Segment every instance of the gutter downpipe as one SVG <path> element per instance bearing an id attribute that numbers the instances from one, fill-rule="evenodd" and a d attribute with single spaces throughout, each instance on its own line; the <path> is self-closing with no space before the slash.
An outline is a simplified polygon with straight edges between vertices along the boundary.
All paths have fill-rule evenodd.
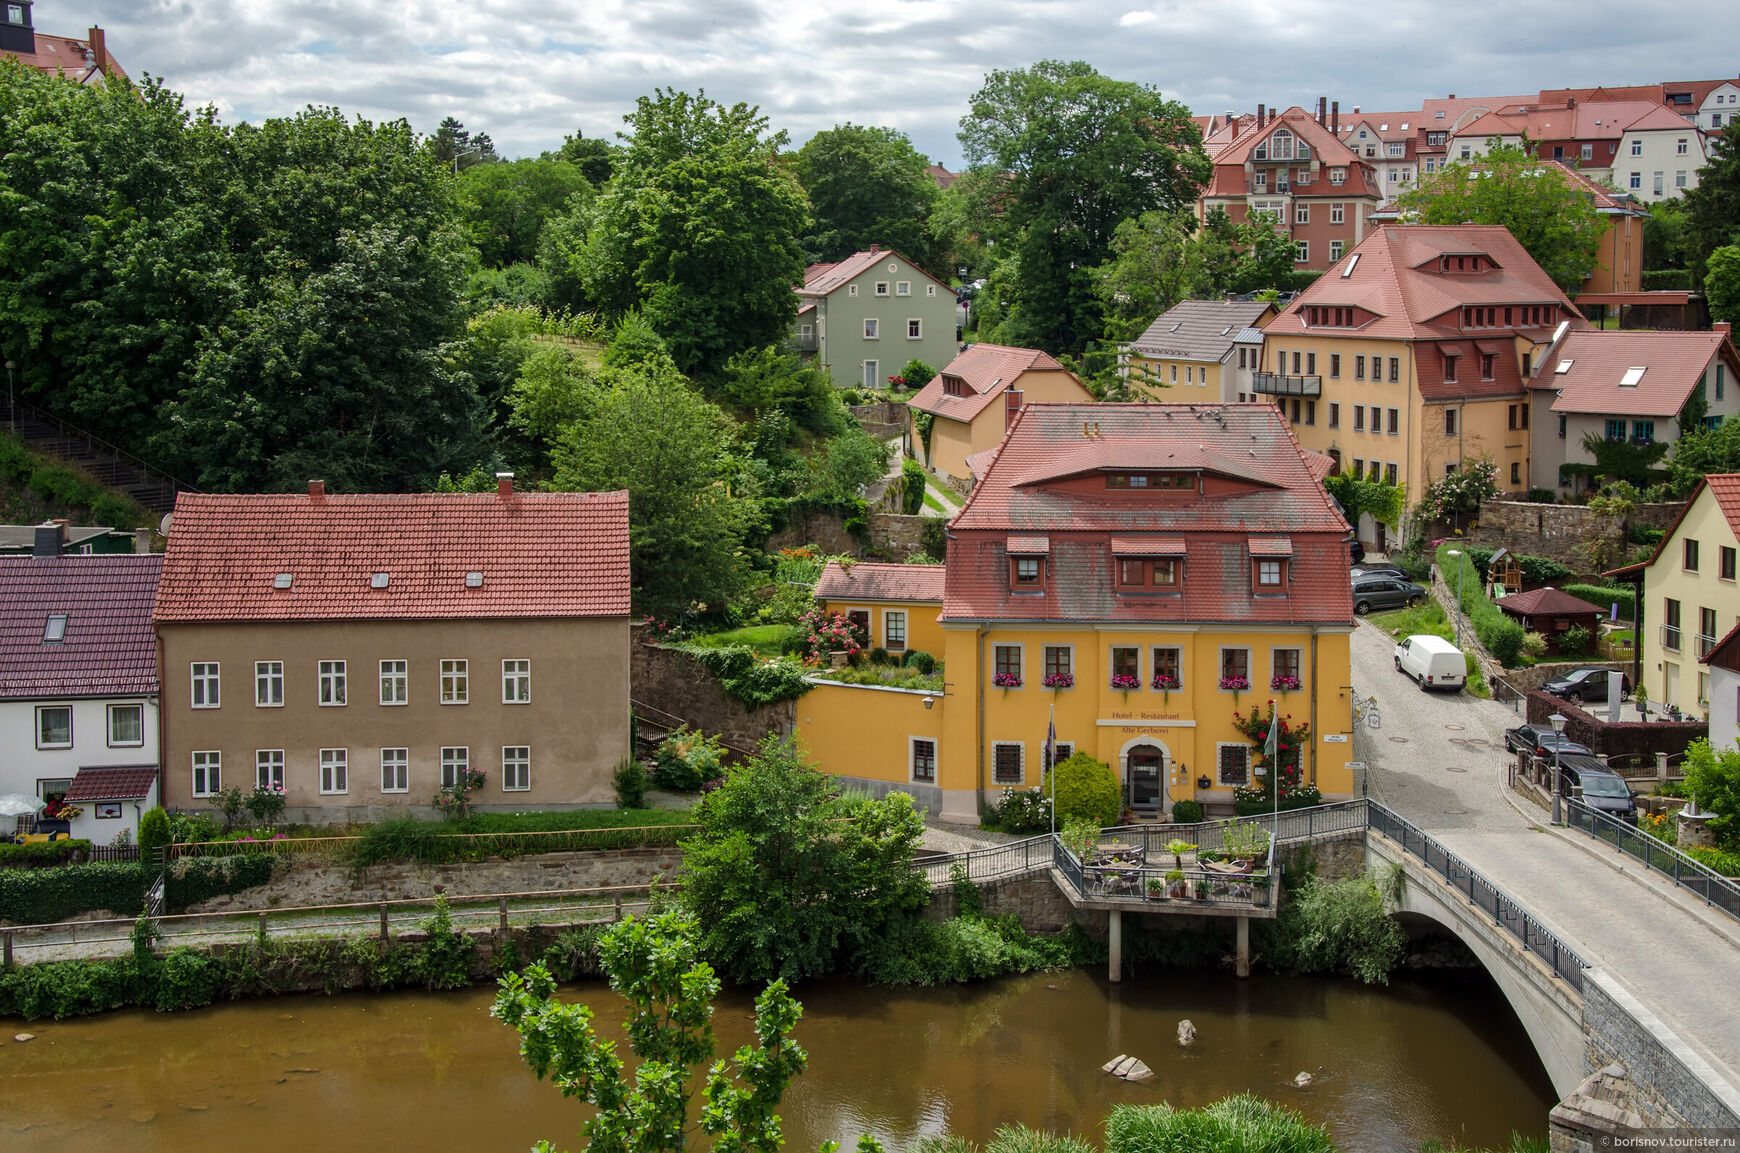
<path id="1" fill-rule="evenodd" d="M 1310 760 L 1311 770 L 1310 783 L 1316 786 L 1317 746 L 1321 741 L 1318 731 L 1318 641 L 1320 625 L 1314 623 L 1311 627 L 1311 669 L 1310 724 L 1313 737 Z"/>
<path id="2" fill-rule="evenodd" d="M 983 675 L 983 658 L 985 639 L 991 626 L 983 621 L 977 628 L 976 640 L 977 758 L 977 787 L 976 806 L 982 806 L 985 802 L 986 789 L 984 756 L 985 748 L 985 685 L 986 679 Z"/>

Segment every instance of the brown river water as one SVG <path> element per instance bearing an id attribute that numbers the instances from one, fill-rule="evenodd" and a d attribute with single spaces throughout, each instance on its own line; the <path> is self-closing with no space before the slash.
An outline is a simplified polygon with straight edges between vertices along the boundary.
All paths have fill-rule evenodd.
<path id="1" fill-rule="evenodd" d="M 886 990 L 840 981 L 800 987 L 805 1013 L 795 1034 L 812 1061 L 782 1104 L 788 1149 L 805 1153 L 831 1137 L 850 1150 L 859 1133 L 872 1132 L 894 1150 L 946 1129 L 980 1141 L 1012 1121 L 1101 1139 L 1100 1120 L 1113 1104 L 1166 1102 L 1189 1108 L 1246 1090 L 1283 1102 L 1329 1128 L 1339 1148 L 1352 1151 L 1413 1151 L 1428 1136 L 1471 1146 L 1507 1144 L 1512 1130 L 1542 1136 L 1554 1096 L 1521 1026 L 1484 973 L 1404 974 L 1383 990 L 1340 980 L 1154 971 L 1112 987 L 1098 974 L 1074 971 L 938 990 Z M 586 1108 L 534 1079 L 518 1058 L 516 1034 L 487 1015 L 493 993 L 481 987 L 458 993 L 308 996 L 234 1003 L 176 1015 L 131 1010 L 79 1021 L 0 1024 L 0 1149 L 223 1153 L 325 1150 L 522 1151 L 540 1137 L 577 1151 Z M 723 1052 L 750 1037 L 751 997 L 727 993 L 714 1020 Z M 1158 1075 L 1131 1085 L 1100 1073 L 1099 1065 L 1122 1052 L 1141 1057 Z M 603 985 L 580 985 L 563 995 L 593 1003 L 609 1036 L 621 1018 L 618 1005 Z M 1176 1042 L 1177 1021 L 1192 1019 L 1200 1036 L 1188 1050 Z M 1302 1069 L 1317 1079 L 1303 1091 L 1290 1083 Z M 38 1035 L 25 1045 L 9 1039 L 20 1028 Z"/>

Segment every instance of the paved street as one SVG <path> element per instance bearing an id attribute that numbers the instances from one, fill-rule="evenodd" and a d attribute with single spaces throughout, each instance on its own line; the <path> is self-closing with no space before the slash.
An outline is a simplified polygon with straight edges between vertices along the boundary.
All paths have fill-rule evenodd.
<path id="1" fill-rule="evenodd" d="M 1506 760 L 1502 730 L 1522 722 L 1508 707 L 1462 694 L 1423 693 L 1392 665 L 1393 641 L 1374 625 L 1362 622 L 1353 639 L 1353 681 L 1360 696 L 1376 696 L 1383 721 L 1381 730 L 1361 729 L 1353 747 L 1368 764 L 1370 795 L 1428 831 L 1516 899 L 1591 963 L 1613 975 L 1706 1059 L 1740 1088 L 1740 1003 L 1731 992 L 1740 986 L 1740 924 L 1581 833 L 1549 828 L 1546 814 L 1515 797 L 1504 785 Z"/>

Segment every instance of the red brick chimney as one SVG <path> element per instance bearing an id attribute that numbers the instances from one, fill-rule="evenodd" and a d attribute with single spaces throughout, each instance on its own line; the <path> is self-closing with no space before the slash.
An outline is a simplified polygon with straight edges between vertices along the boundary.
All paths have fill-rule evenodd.
<path id="1" fill-rule="evenodd" d="M 505 499 L 513 495 L 514 487 L 514 472 L 498 472 L 496 474 L 498 496 Z"/>
<path id="2" fill-rule="evenodd" d="M 1723 321 L 1721 322 L 1713 322 L 1711 327 L 1713 332 L 1720 334 L 1725 340 L 1732 341 L 1732 327 L 1730 322 Z"/>
<path id="3" fill-rule="evenodd" d="M 881 250 L 880 244 L 872 243 L 869 250 L 872 255 L 878 254 Z"/>
<path id="4" fill-rule="evenodd" d="M 1331 130 L 1339 136 L 1339 101 L 1333 101 L 1331 107 Z"/>
<path id="5" fill-rule="evenodd" d="M 317 502 L 323 500 L 325 495 L 325 484 L 324 480 L 316 479 L 311 479 L 308 483 L 308 495 L 311 501 Z"/>
<path id="6" fill-rule="evenodd" d="M 106 43 L 104 30 L 98 26 L 91 26 L 88 31 L 88 42 L 93 58 L 93 62 L 98 71 L 106 78 L 109 73 L 109 60 L 106 50 Z"/>
<path id="7" fill-rule="evenodd" d="M 1257 109 L 1257 129 L 1262 129 L 1266 121 L 1266 106 L 1260 102 Z"/>

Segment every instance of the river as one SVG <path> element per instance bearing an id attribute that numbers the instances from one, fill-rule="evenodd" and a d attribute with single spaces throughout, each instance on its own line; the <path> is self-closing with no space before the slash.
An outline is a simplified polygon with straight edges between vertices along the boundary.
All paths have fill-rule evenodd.
<path id="1" fill-rule="evenodd" d="M 859 1133 L 872 1132 L 894 1150 L 946 1129 L 980 1141 L 1007 1122 L 1101 1137 L 1100 1120 L 1113 1104 L 1167 1102 L 1189 1108 L 1246 1090 L 1286 1103 L 1329 1128 L 1342 1150 L 1393 1153 L 1435 1136 L 1471 1146 L 1507 1144 L 1512 1130 L 1541 1136 L 1554 1096 L 1526 1036 L 1493 984 L 1481 972 L 1402 974 L 1385 990 L 1332 979 L 1157 971 L 1116 987 L 1084 970 L 937 990 L 885 990 L 839 981 L 800 987 L 805 1013 L 795 1034 L 812 1061 L 782 1105 L 788 1149 L 805 1153 L 831 1137 L 850 1150 Z M 177 1153 L 337 1150 L 523 1151 L 541 1136 L 574 1150 L 585 1108 L 534 1079 L 518 1058 L 516 1034 L 487 1015 L 493 992 L 480 987 L 458 993 L 309 996 L 243 1002 L 180 1014 L 127 1011 L 69 1022 L 5 1023 L 6 1035 L 27 1028 L 37 1040 L 0 1043 L 0 1146 L 12 1153 L 98 1149 Z M 752 998 L 727 993 L 715 1018 L 723 1052 L 748 1039 Z M 1140 1057 L 1157 1071 L 1154 1080 L 1132 1085 L 1099 1073 L 1099 1065 L 1121 1052 Z M 596 1005 L 605 1032 L 617 1036 L 618 1005 L 602 985 L 580 985 L 563 994 Z M 1189 1017 L 1200 1037 L 1188 1050 L 1175 1041 L 1177 1021 Z M 1302 1069 L 1317 1079 L 1303 1091 L 1290 1083 Z"/>

